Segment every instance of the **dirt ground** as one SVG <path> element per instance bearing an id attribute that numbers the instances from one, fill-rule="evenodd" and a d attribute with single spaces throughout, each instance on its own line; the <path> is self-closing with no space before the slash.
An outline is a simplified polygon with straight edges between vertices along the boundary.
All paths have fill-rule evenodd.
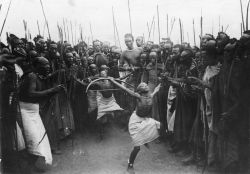
<path id="1" fill-rule="evenodd" d="M 53 165 L 51 169 L 44 174 L 122 174 L 126 173 L 127 161 L 133 147 L 128 132 L 120 128 L 113 124 L 106 126 L 106 128 L 104 140 L 100 141 L 96 132 L 97 131 L 85 131 L 74 136 L 74 138 L 64 141 L 61 145 L 63 153 L 62 155 L 53 155 Z M 197 174 L 202 172 L 202 169 L 195 166 L 182 166 L 181 161 L 182 158 L 168 152 L 168 144 L 163 142 L 160 143 L 152 142 L 149 149 L 142 147 L 138 155 L 134 165 L 135 171 L 136 174 Z"/>

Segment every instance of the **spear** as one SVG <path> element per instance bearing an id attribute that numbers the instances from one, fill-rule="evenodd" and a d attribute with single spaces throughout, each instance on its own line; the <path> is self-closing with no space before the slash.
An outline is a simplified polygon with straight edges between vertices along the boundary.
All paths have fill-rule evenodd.
<path id="1" fill-rule="evenodd" d="M 154 20 L 153 29 L 153 42 L 154 40 L 155 36 L 154 38 L 155 28 L 155 22 Z"/>
<path id="2" fill-rule="evenodd" d="M 214 21 L 212 21 L 212 36 L 214 33 Z"/>
<path id="3" fill-rule="evenodd" d="M 182 34 L 182 30 L 181 21 L 179 17 L 180 32 L 180 37 L 181 43 L 182 45 L 183 41 L 182 38 L 183 40 Z"/>
<path id="4" fill-rule="evenodd" d="M 242 0 L 240 0 L 241 12 L 242 21 L 243 31 L 245 31 L 244 17 L 243 13 Z"/>
<path id="5" fill-rule="evenodd" d="M 114 28 L 115 26 L 114 30 L 116 31 L 116 36 L 114 37 L 117 37 L 119 46 L 121 50 L 121 46 L 119 36 L 118 29 L 116 23 L 114 12 L 112 7 L 113 16 Z"/>
<path id="6" fill-rule="evenodd" d="M 149 41 L 150 38 L 152 29 L 154 21 L 154 15 L 151 23 L 150 30 L 148 38 Z"/>
<path id="7" fill-rule="evenodd" d="M 158 40 L 160 44 L 160 37 L 161 39 L 160 33 L 160 29 L 159 16 L 159 9 L 157 4 L 157 17 L 158 21 L 157 19 L 158 25 Z"/>
<path id="8" fill-rule="evenodd" d="M 194 18 L 193 20 L 193 31 L 194 43 L 195 47 L 196 46 L 196 42 L 195 31 Z"/>
<path id="9" fill-rule="evenodd" d="M 130 31 L 132 35 L 132 24 L 131 19 L 130 6 L 130 1 L 128 0 L 128 7 L 129 15 L 130 27 Z"/>
<path id="10" fill-rule="evenodd" d="M 73 32 L 72 21 L 70 21 L 71 31 L 71 35 L 72 43 L 72 47 L 74 45 Z"/>
<path id="11" fill-rule="evenodd" d="M 240 24 L 241 32 L 241 37 L 243 33 L 243 27 L 241 22 Z"/>
<path id="12" fill-rule="evenodd" d="M 39 35 L 41 35 L 40 30 L 39 23 L 37 19 L 37 23 L 38 31 Z"/>
<path id="13" fill-rule="evenodd" d="M 248 30 L 248 18 L 249 8 L 250 0 L 249 0 L 247 5 L 247 9 L 246 20 L 246 30 Z"/>
<path id="14" fill-rule="evenodd" d="M 51 35 L 50 34 L 48 22 L 45 14 L 44 8 L 42 2 L 42 0 L 40 0 L 41 5 L 43 13 L 47 27 L 49 38 L 51 41 Z"/>
<path id="15" fill-rule="evenodd" d="M 221 28 L 220 25 L 221 25 L 220 22 L 220 15 L 219 18 L 219 32 Z"/>
<path id="16" fill-rule="evenodd" d="M 91 23 L 89 23 L 90 25 L 90 29 L 92 41 L 93 43 L 93 35 Z"/>
<path id="17" fill-rule="evenodd" d="M 229 25 L 227 25 L 225 31 L 223 32 L 226 32 L 229 27 Z"/>
<path id="18" fill-rule="evenodd" d="M 69 43 L 70 41 L 69 32 L 68 21 L 66 19 L 67 32 L 67 39 Z"/>
<path id="19" fill-rule="evenodd" d="M 75 20 L 75 44 L 77 44 L 77 32 L 76 30 L 77 26 L 76 28 L 77 24 Z"/>
<path id="20" fill-rule="evenodd" d="M 182 39 L 184 43 L 185 38 L 184 40 L 185 37 L 183 36 L 185 36 L 184 31 L 183 22 L 181 20 L 181 25 L 182 35 L 183 39 Z"/>
<path id="21" fill-rule="evenodd" d="M 44 36 L 46 26 L 46 22 L 45 21 L 43 28 L 43 38 Z"/>
<path id="22" fill-rule="evenodd" d="M 63 18 L 63 24 L 64 34 L 64 38 L 67 39 L 66 30 L 65 24 L 65 20 Z"/>
<path id="23" fill-rule="evenodd" d="M 27 23 L 24 19 L 23 21 L 25 34 L 25 39 L 27 40 L 28 39 L 27 32 Z"/>
<path id="24" fill-rule="evenodd" d="M 120 42 L 119 35 L 116 23 L 116 21 L 114 21 L 115 23 L 115 27 L 117 36 L 120 49 L 122 50 Z"/>
<path id="25" fill-rule="evenodd" d="M 6 20 L 8 16 L 9 11 L 11 4 L 12 0 L 10 0 L 10 1 L 6 15 L 3 23 L 2 26 L 0 34 L 0 38 L 1 36 L 1 35 L 3 31 L 6 21 Z"/>
<path id="26" fill-rule="evenodd" d="M 112 12 L 113 22 L 113 26 L 114 38 L 115 46 L 116 44 L 116 32 L 115 29 L 116 31 L 115 25 L 115 21 L 114 14 L 113 5 L 112 7 Z"/>
<path id="27" fill-rule="evenodd" d="M 167 16 L 167 37 L 169 37 L 169 22 L 168 13 Z"/>
<path id="28" fill-rule="evenodd" d="M 147 25 L 148 35 L 150 32 L 149 23 L 147 21 Z"/>
<path id="29" fill-rule="evenodd" d="M 187 31 L 187 35 L 188 43 L 190 43 L 189 38 L 189 33 Z"/>
<path id="30" fill-rule="evenodd" d="M 168 37 L 171 37 L 172 32 L 174 24 L 175 24 L 176 19 L 174 17 L 172 24 L 171 25 L 170 36 Z"/>

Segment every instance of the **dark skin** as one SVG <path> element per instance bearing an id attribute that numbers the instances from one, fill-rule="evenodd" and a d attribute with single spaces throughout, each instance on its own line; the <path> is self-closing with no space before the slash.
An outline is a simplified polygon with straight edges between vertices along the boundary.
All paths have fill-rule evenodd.
<path id="1" fill-rule="evenodd" d="M 36 69 L 36 71 L 28 74 L 23 77 L 20 87 L 20 101 L 31 103 L 39 103 L 41 102 L 48 97 L 55 94 L 60 91 L 65 89 L 63 85 L 59 85 L 53 88 L 47 89 L 45 89 L 45 80 L 41 77 L 46 77 L 49 69 L 49 66 L 47 62 L 46 64 L 37 66 L 35 69 Z"/>
<path id="2" fill-rule="evenodd" d="M 124 51 L 123 52 L 120 58 L 120 64 L 119 69 L 123 71 L 129 70 L 133 70 L 134 68 L 134 67 L 138 66 L 138 65 L 140 61 L 140 57 L 142 50 L 140 49 L 134 49 L 133 44 L 134 41 L 133 38 L 129 37 L 127 38 L 125 38 L 125 43 L 128 49 Z M 131 68 L 124 68 L 123 65 L 127 62 L 130 67 Z"/>

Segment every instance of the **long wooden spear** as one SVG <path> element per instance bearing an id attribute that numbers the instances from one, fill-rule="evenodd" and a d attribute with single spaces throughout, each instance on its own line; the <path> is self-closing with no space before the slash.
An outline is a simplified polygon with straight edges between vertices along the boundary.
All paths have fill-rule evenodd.
<path id="1" fill-rule="evenodd" d="M 114 26 L 115 28 L 114 29 L 116 32 L 116 36 L 115 37 L 117 38 L 120 49 L 122 50 L 120 40 L 117 26 L 114 13 L 113 8 L 112 6 L 113 18 Z"/>
<path id="2" fill-rule="evenodd" d="M 243 27 L 241 22 L 240 24 L 241 32 L 241 37 L 243 33 Z"/>
<path id="3" fill-rule="evenodd" d="M 10 0 L 10 1 L 6 15 L 3 23 L 2 26 L 0 34 L 0 38 L 1 36 L 1 35 L 3 31 L 6 21 L 6 19 L 7 19 L 10 8 L 12 1 L 13 0 Z"/>
<path id="4" fill-rule="evenodd" d="M 193 31 L 194 43 L 195 47 L 196 45 L 196 36 L 195 31 L 194 18 L 193 20 Z"/>
<path id="5" fill-rule="evenodd" d="M 67 40 L 66 29 L 65 25 L 65 21 L 63 17 L 63 24 L 64 36 L 65 40 Z"/>
<path id="6" fill-rule="evenodd" d="M 168 13 L 167 16 L 167 37 L 169 37 L 169 22 Z"/>
<path id="7" fill-rule="evenodd" d="M 43 13 L 47 27 L 49 39 L 51 40 L 51 35 L 50 34 L 48 22 L 46 17 L 43 5 L 42 0 L 40 0 L 41 5 Z"/>
<path id="8" fill-rule="evenodd" d="M 90 27 L 91 36 L 92 42 L 93 44 L 94 38 L 93 40 L 93 35 L 91 23 L 89 23 Z"/>
<path id="9" fill-rule="evenodd" d="M 116 21 L 114 21 L 115 23 L 115 27 L 117 36 L 115 37 L 117 37 L 119 46 L 121 50 L 122 50 L 120 41 L 119 36 L 117 25 L 116 26 Z"/>
<path id="10" fill-rule="evenodd" d="M 245 31 L 245 28 L 244 17 L 242 4 L 242 0 L 240 0 L 241 11 L 242 23 L 243 27 L 243 31 Z"/>
<path id="11" fill-rule="evenodd" d="M 151 33 L 154 21 L 154 15 L 151 23 L 150 30 L 148 38 L 149 41 L 150 39 Z"/>
<path id="12" fill-rule="evenodd" d="M 171 37 L 172 32 L 176 19 L 174 17 L 172 24 L 171 23 L 171 28 L 169 37 Z"/>
<path id="13" fill-rule="evenodd" d="M 72 46 L 74 46 L 73 31 L 72 22 L 73 21 L 70 21 L 71 31 L 71 36 L 72 42 Z"/>
<path id="14" fill-rule="evenodd" d="M 247 6 L 246 20 L 246 30 L 248 30 L 248 16 L 249 10 L 250 0 L 249 0 Z"/>
<path id="15" fill-rule="evenodd" d="M 131 18 L 130 5 L 130 1 L 128 0 L 128 6 L 129 16 L 130 26 L 130 30 L 131 34 L 133 34 L 132 31 L 132 23 Z"/>
<path id="16" fill-rule="evenodd" d="M 114 38 L 114 42 L 116 46 L 116 32 L 115 21 L 114 14 L 113 5 L 112 7 L 112 12 L 113 22 L 113 26 Z"/>
<path id="17" fill-rule="evenodd" d="M 180 35 L 181 45 L 183 43 L 182 30 L 181 21 L 180 17 L 179 19 L 180 31 Z"/>
<path id="18" fill-rule="evenodd" d="M 157 19 L 158 27 L 158 41 L 160 45 L 161 34 L 160 36 L 160 26 L 159 13 L 159 9 L 157 4 L 157 17 L 158 21 Z"/>
<path id="19" fill-rule="evenodd" d="M 39 24 L 38 20 L 37 21 L 38 32 L 40 36 L 41 34 Z"/>
<path id="20" fill-rule="evenodd" d="M 27 23 L 24 19 L 23 21 L 25 34 L 25 39 L 28 40 L 27 29 Z"/>
<path id="21" fill-rule="evenodd" d="M 69 43 L 70 41 L 69 31 L 68 20 L 66 20 L 66 21 L 67 33 L 67 39 Z"/>

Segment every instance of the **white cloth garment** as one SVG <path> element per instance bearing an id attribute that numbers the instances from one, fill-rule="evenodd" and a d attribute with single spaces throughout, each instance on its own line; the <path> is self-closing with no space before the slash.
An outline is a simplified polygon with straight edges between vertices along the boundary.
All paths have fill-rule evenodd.
<path id="1" fill-rule="evenodd" d="M 24 134 L 26 142 L 26 147 L 29 153 L 39 156 L 44 157 L 45 159 L 45 163 L 47 164 L 52 165 L 52 157 L 51 150 L 48 138 L 42 121 L 39 112 L 39 104 L 29 103 L 23 102 L 19 102 L 20 105 Z"/>
<path id="2" fill-rule="evenodd" d="M 99 119 L 106 114 L 110 113 L 114 111 L 123 110 L 117 103 L 114 96 L 113 97 L 113 93 L 112 96 L 108 98 L 104 98 L 100 92 L 98 90 L 97 92 L 97 100 L 98 112 L 97 119 Z"/>
<path id="3" fill-rule="evenodd" d="M 170 86 L 169 89 L 168 94 L 167 109 L 167 117 L 168 129 L 169 131 L 173 131 L 174 124 L 175 114 L 175 110 L 173 113 L 169 111 L 171 110 L 170 109 L 173 103 L 173 101 L 176 97 L 176 88 L 173 88 L 173 86 Z"/>
<path id="4" fill-rule="evenodd" d="M 158 131 L 160 128 L 160 122 L 157 121 L 151 118 L 145 117 L 145 118 L 137 116 L 136 111 L 134 111 L 130 118 L 129 123 L 129 132 L 133 142 L 134 146 L 140 146 L 153 141 L 154 140 L 159 137 L 159 131 Z"/>

